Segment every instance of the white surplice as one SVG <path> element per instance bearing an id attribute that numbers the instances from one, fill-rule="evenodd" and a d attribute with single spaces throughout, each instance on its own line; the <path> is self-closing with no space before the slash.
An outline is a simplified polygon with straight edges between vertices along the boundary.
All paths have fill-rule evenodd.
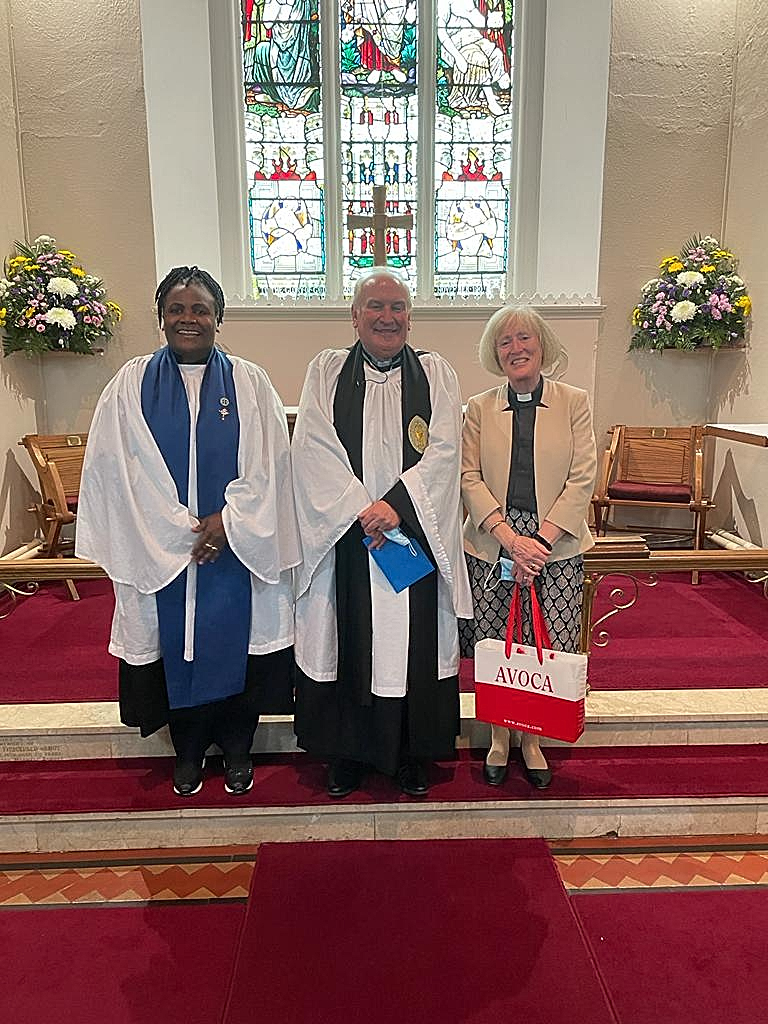
<path id="1" fill-rule="evenodd" d="M 400 479 L 407 490 L 438 567 L 438 678 L 457 675 L 459 656 L 456 616 L 471 617 L 472 607 L 462 543 L 460 486 L 461 397 L 455 372 L 443 358 L 431 352 L 420 357 L 429 385 L 432 410 L 427 448 L 418 464 L 402 473 L 401 368 L 382 373 L 365 364 L 366 381 L 362 446 L 363 480 L 357 479 L 333 425 L 333 402 L 340 371 L 349 354 L 348 350 L 325 350 L 309 366 L 298 411 L 292 446 L 294 485 L 304 560 L 294 574 L 296 591 L 296 661 L 304 673 L 316 682 L 336 680 L 338 653 L 335 595 L 335 545 L 364 508 L 385 494 Z M 409 623 L 409 591 L 396 594 L 375 563 L 369 560 L 372 619 L 372 693 L 395 698 L 406 694 Z"/>
<path id="2" fill-rule="evenodd" d="M 107 385 L 98 403 L 90 430 L 78 503 L 76 554 L 101 564 L 114 584 L 116 603 L 108 651 L 132 665 L 148 664 L 161 658 L 155 594 L 187 568 L 185 659 L 192 660 L 196 567 L 190 556 L 197 536 L 191 529 L 196 523 L 196 424 L 204 366 L 180 370 L 190 406 L 190 440 L 189 505 L 180 504 L 176 487 L 141 410 L 141 382 L 151 354 L 131 359 Z M 251 625 L 248 654 L 262 655 L 283 649 L 293 642 L 291 571 L 301 560 L 292 492 L 287 428 L 282 403 L 262 368 L 231 355 L 240 424 L 237 477 L 226 486 L 222 518 L 229 547 L 251 573 Z"/>

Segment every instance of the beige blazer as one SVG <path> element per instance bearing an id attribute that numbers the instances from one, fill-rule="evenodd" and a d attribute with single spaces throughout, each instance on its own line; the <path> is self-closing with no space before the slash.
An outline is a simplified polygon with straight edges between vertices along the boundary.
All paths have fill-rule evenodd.
<path id="1" fill-rule="evenodd" d="M 545 377 L 541 403 L 536 412 L 534 440 L 535 491 L 539 523 L 549 520 L 565 531 L 554 546 L 549 560 L 561 560 L 588 550 L 594 543 L 586 519 L 593 492 L 597 462 L 590 404 L 586 391 Z M 469 514 L 464 527 L 464 545 L 467 552 L 489 563 L 495 562 L 499 553 L 499 541 L 478 526 L 497 508 L 505 510 L 512 449 L 513 413 L 505 410 L 508 404 L 507 381 L 499 386 L 469 399 L 464 420 L 461 487 L 463 502 Z"/>

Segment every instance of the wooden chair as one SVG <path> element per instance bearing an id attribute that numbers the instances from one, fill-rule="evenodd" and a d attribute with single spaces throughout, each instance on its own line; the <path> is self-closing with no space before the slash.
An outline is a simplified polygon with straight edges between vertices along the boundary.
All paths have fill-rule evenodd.
<path id="1" fill-rule="evenodd" d="M 88 433 L 61 435 L 25 435 L 19 443 L 26 448 L 37 471 L 42 499 L 29 509 L 36 517 L 42 541 L 42 555 L 51 558 L 61 558 L 72 544 L 62 542 L 61 532 L 63 527 L 75 523 L 82 468 Z M 72 598 L 77 601 L 79 597 L 73 580 L 67 580 L 66 584 Z"/>
<path id="2" fill-rule="evenodd" d="M 592 503 L 597 534 L 605 533 L 611 510 L 617 507 L 688 509 L 693 515 L 693 546 L 696 551 L 703 547 L 707 512 L 714 507 L 703 491 L 703 426 L 679 427 L 636 427 L 617 425 L 609 429 L 610 443 L 605 453 Z M 699 583 L 699 573 L 694 569 L 691 583 Z"/>

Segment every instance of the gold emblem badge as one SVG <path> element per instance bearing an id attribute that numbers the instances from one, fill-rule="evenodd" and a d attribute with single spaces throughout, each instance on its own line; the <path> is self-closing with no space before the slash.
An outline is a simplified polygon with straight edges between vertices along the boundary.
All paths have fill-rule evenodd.
<path id="1" fill-rule="evenodd" d="M 408 434 L 409 442 L 416 451 L 423 455 L 428 443 L 428 426 L 424 419 L 418 415 L 413 417 L 408 426 Z"/>

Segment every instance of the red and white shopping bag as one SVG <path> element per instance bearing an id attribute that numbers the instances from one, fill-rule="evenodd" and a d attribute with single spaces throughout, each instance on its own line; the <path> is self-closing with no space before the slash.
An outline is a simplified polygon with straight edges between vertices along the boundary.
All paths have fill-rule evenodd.
<path id="1" fill-rule="evenodd" d="M 530 591 L 535 646 L 522 645 L 522 618 L 520 588 L 518 584 L 514 588 L 509 613 L 505 641 L 490 639 L 480 640 L 475 647 L 475 669 L 476 719 L 539 735 L 572 742 L 583 733 L 587 669 L 587 655 L 551 651 L 548 632 L 534 587 Z"/>

